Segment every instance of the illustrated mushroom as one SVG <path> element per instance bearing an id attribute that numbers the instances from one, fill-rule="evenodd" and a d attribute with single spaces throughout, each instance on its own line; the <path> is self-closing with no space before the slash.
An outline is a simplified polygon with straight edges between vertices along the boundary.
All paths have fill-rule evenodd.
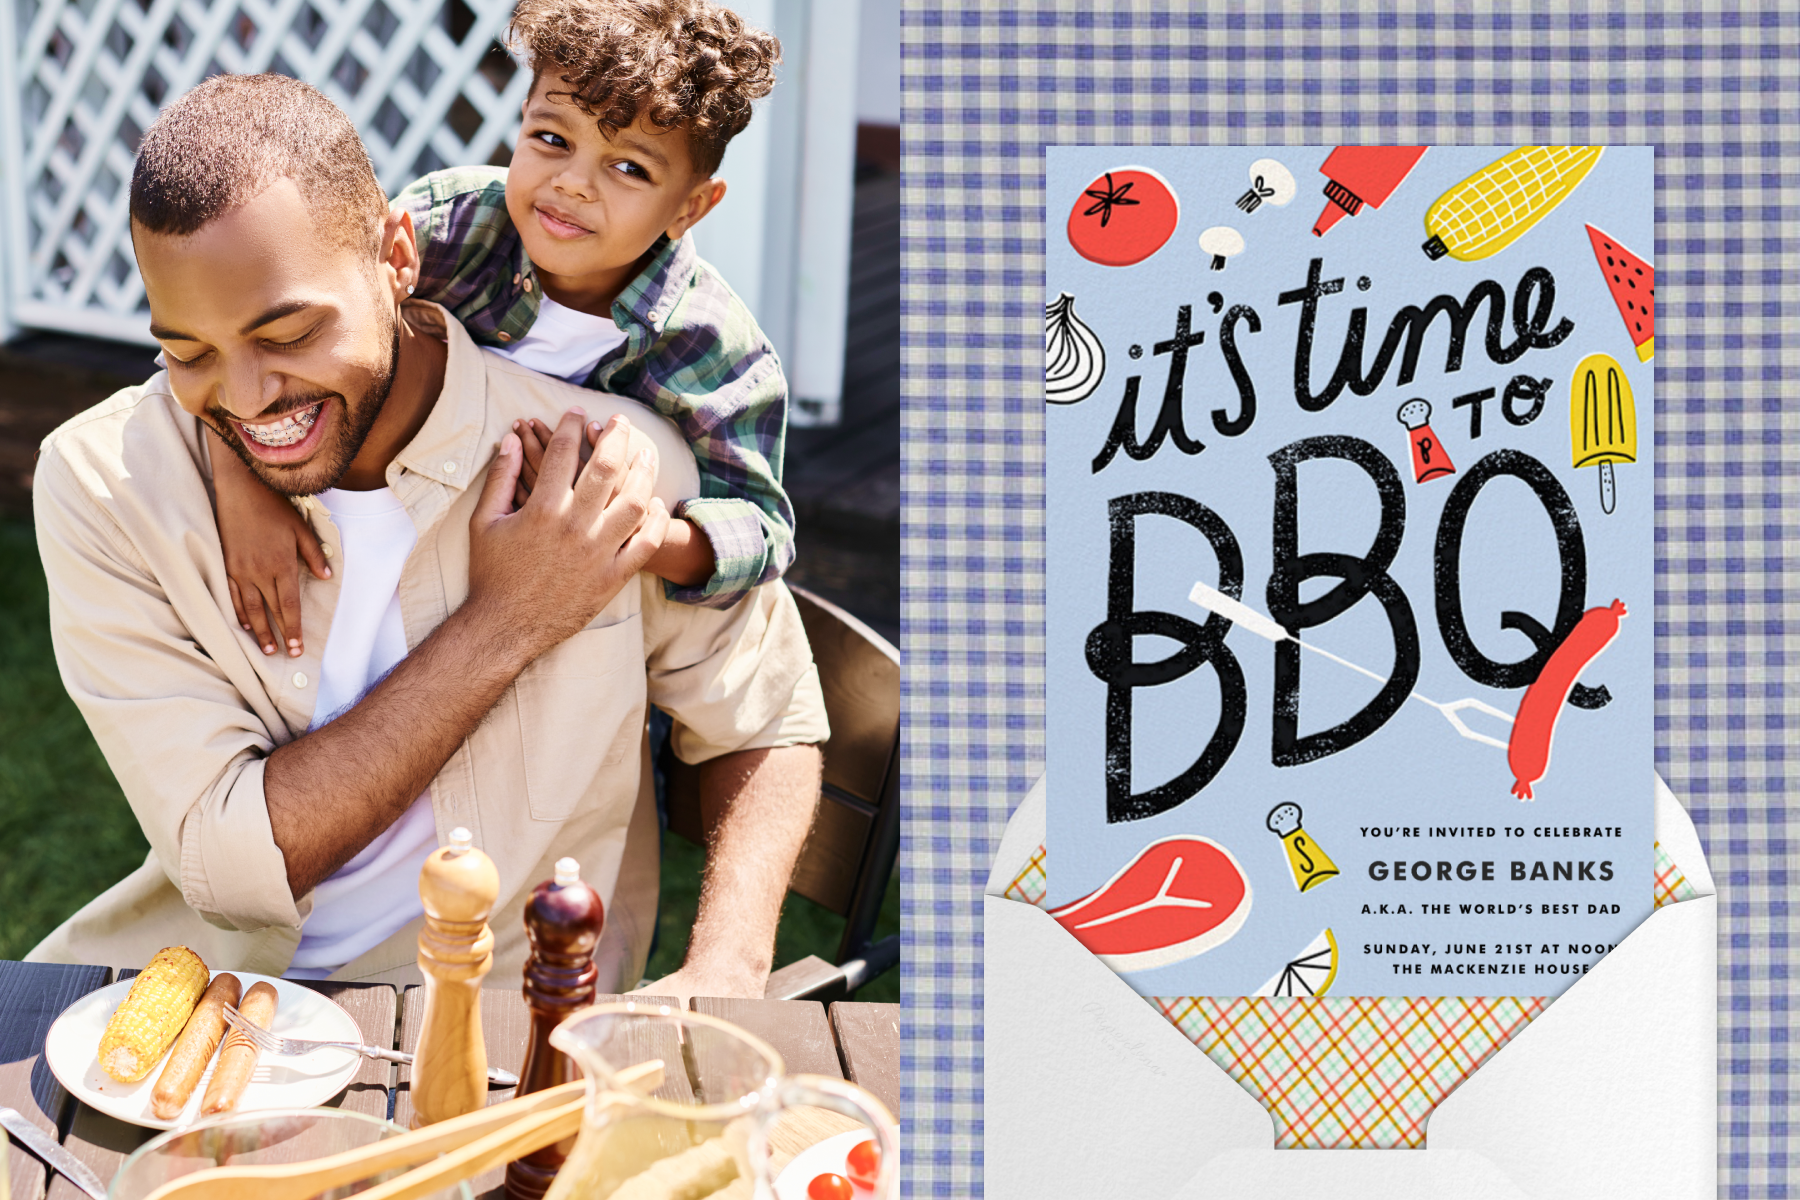
<path id="1" fill-rule="evenodd" d="M 1254 212 L 1264 201 L 1276 206 L 1284 206 L 1291 201 L 1296 193 L 1296 182 L 1287 168 L 1277 160 L 1265 158 L 1254 161 L 1249 168 L 1250 188 L 1237 200 L 1236 205 L 1246 213 Z"/>
<path id="2" fill-rule="evenodd" d="M 1202 251 L 1212 256 L 1210 270 L 1221 270 L 1225 267 L 1227 258 L 1242 252 L 1246 246 L 1240 233 L 1231 227 L 1217 226 L 1205 230 L 1199 237 L 1199 246 Z"/>

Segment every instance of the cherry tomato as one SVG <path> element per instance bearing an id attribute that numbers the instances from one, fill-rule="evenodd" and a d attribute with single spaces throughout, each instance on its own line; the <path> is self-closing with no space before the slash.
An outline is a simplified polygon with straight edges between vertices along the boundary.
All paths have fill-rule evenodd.
<path id="1" fill-rule="evenodd" d="M 851 1182 L 842 1176 L 832 1173 L 825 1173 L 817 1176 L 808 1184 L 807 1194 L 810 1200 L 853 1200 L 853 1188 Z"/>
<path id="2" fill-rule="evenodd" d="M 1095 180 L 1077 199 L 1068 219 L 1067 234 L 1071 247 L 1084 258 L 1101 265 L 1123 267 L 1143 261 L 1160 249 L 1174 233 L 1179 217 L 1179 205 L 1173 192 L 1163 178 L 1144 168 L 1111 170 Z"/>
<path id="3" fill-rule="evenodd" d="M 847 1172 L 851 1182 L 862 1189 L 873 1189 L 877 1181 L 880 1165 L 879 1147 L 875 1141 L 869 1139 L 854 1146 L 847 1155 Z"/>

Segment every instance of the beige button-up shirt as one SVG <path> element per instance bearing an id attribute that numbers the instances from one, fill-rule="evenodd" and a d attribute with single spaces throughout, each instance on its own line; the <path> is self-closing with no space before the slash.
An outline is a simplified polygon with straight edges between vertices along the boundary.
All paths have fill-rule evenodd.
<path id="1" fill-rule="evenodd" d="M 213 510 L 207 439 L 160 374 L 76 417 L 45 439 L 33 489 L 39 544 L 49 585 L 51 633 L 63 681 L 91 727 L 152 847 L 144 865 L 79 911 L 30 953 L 31 959 L 139 966 L 165 944 L 191 945 L 210 966 L 279 974 L 289 966 L 312 897 L 292 897 L 264 803 L 263 770 L 268 753 L 310 728 L 322 655 L 347 563 L 328 510 L 310 497 L 297 502 L 334 561 L 334 578 L 320 583 L 301 572 L 305 656 L 264 655 L 234 618 Z M 430 783 L 439 840 L 465 825 L 499 870 L 494 979 L 515 978 L 524 961 L 523 902 L 560 856 L 573 856 L 606 902 L 607 930 L 598 959 L 621 988 L 641 976 L 656 910 L 658 845 L 645 731 L 647 702 L 673 715 L 675 753 L 692 763 L 737 750 L 823 741 L 828 734 L 816 672 L 792 596 L 777 582 L 724 611 L 666 601 L 660 579 L 639 575 L 585 628 L 529 666 Z M 597 419 L 619 410 L 656 437 L 663 474 L 693 472 L 674 428 L 640 405 L 551 380 L 480 349 L 437 305 L 407 305 L 414 326 L 441 330 L 449 348 L 444 388 L 422 430 L 388 467 L 387 480 L 419 531 L 398 588 L 407 645 L 416 646 L 466 598 L 470 517 L 495 448 L 516 419 L 555 420 L 576 403 Z M 344 979 L 416 979 L 416 922 L 332 976 Z"/>

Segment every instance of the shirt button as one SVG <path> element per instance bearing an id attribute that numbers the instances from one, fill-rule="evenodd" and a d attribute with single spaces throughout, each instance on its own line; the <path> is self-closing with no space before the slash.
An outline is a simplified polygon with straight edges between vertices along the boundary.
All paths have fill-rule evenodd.
<path id="1" fill-rule="evenodd" d="M 321 548 L 323 554 L 326 558 L 330 558 L 334 556 L 334 551 L 332 547 L 329 543 L 322 543 Z"/>
<path id="2" fill-rule="evenodd" d="M 457 470 L 457 463 L 453 460 L 445 462 L 444 467 L 445 472 L 452 474 Z"/>
<path id="3" fill-rule="evenodd" d="M 520 284 L 521 280 L 521 274 L 516 272 L 512 279 L 512 281 L 515 286 Z"/>
<path id="4" fill-rule="evenodd" d="M 532 290 L 532 282 L 526 279 L 523 283 L 523 288 L 525 292 L 530 293 Z"/>
<path id="5" fill-rule="evenodd" d="M 296 688 L 306 688 L 308 681 L 308 676 L 303 672 L 296 672 L 293 677 L 293 683 Z"/>
<path id="6" fill-rule="evenodd" d="M 511 339 L 511 335 L 503 331 L 497 334 L 498 341 L 509 342 Z"/>
<path id="7" fill-rule="evenodd" d="M 661 319 L 661 314 L 658 310 L 652 309 L 648 314 L 648 318 L 651 322 L 655 322 Z"/>

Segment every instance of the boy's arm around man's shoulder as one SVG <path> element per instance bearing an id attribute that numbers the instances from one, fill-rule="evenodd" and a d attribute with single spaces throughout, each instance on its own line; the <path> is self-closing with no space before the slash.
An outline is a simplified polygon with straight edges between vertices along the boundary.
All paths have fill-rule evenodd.
<path id="1" fill-rule="evenodd" d="M 682 506 L 677 515 L 693 522 L 710 541 L 716 562 L 713 577 L 701 587 L 668 589 L 669 597 L 690 605 L 730 606 L 755 586 L 781 578 L 794 559 L 794 511 L 782 484 L 789 387 L 778 356 L 740 299 L 702 262 L 692 283 L 667 320 L 659 352 L 650 355 L 633 391 L 679 424 L 694 453 L 701 472 L 701 495 Z"/>
<path id="2" fill-rule="evenodd" d="M 522 265 L 520 244 L 505 207 L 505 168 L 476 166 L 449 168 L 430 173 L 410 183 L 395 196 L 391 205 L 411 214 L 420 262 L 414 297 L 439 303 L 479 332 L 492 333 L 488 325 L 503 319 L 518 298 L 513 279 Z"/>

